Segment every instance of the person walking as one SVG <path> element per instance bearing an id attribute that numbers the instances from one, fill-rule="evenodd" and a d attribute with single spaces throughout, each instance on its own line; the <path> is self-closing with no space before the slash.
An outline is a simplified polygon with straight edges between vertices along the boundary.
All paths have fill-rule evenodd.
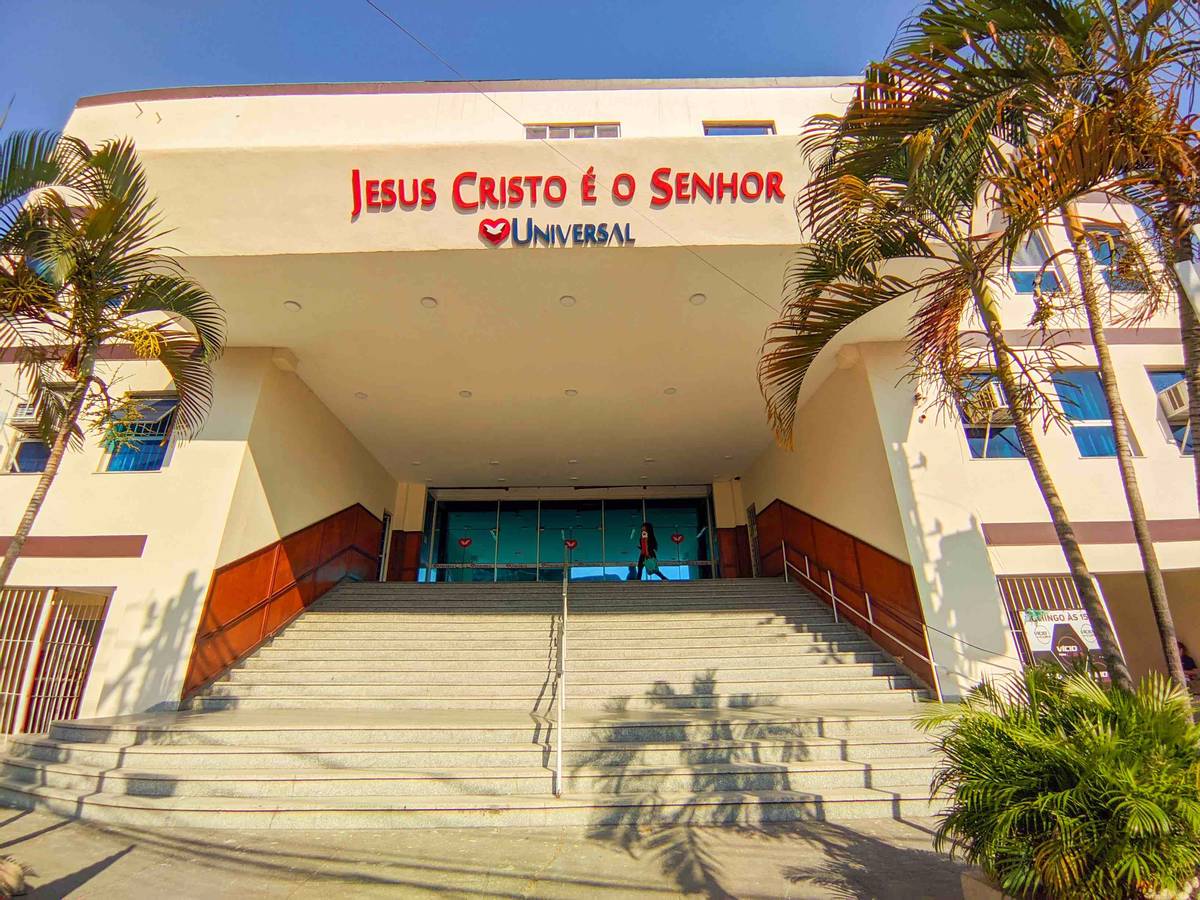
<path id="1" fill-rule="evenodd" d="M 657 557 L 657 540 L 655 536 L 653 525 L 648 521 L 643 523 L 640 536 L 640 550 L 637 568 L 638 581 L 642 579 L 643 568 L 648 575 L 657 575 L 663 582 L 669 579 L 660 569 Z"/>

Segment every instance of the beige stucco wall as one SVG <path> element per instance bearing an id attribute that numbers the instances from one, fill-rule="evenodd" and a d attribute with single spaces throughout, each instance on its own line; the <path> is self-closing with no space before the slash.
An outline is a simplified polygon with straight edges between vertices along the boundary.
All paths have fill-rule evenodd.
<path id="1" fill-rule="evenodd" d="M 223 565 L 352 504 L 361 503 L 377 516 L 391 509 L 396 496 L 396 482 L 295 373 L 280 370 L 270 360 L 270 350 L 253 351 L 260 365 L 257 398 L 218 554 L 217 565 Z"/>
<path id="2" fill-rule="evenodd" d="M 794 450 L 771 446 L 749 468 L 741 480 L 746 503 L 754 503 L 758 511 L 779 498 L 901 559 L 908 560 L 908 550 L 867 373 L 860 360 L 855 360 L 850 368 L 837 368 L 797 412 Z"/>
<path id="3" fill-rule="evenodd" d="M 10 584 L 112 589 L 112 599 L 81 710 L 82 715 L 129 713 L 177 700 L 208 581 L 213 568 L 252 417 L 261 367 L 255 353 L 231 350 L 215 366 L 215 403 L 203 431 L 192 442 L 172 444 L 163 469 L 153 472 L 103 473 L 104 452 L 94 435 L 89 435 L 82 449 L 67 456 L 34 527 L 33 535 L 148 535 L 141 558 L 119 559 L 22 558 L 18 561 Z M 102 373 L 122 390 L 159 391 L 171 388 L 167 374 L 155 363 L 127 362 L 102 366 Z M 0 477 L 0 533 L 12 533 L 34 487 L 36 475 L 4 475 Z M 20 392 L 15 365 L 0 366 L 0 385 L 7 409 L 12 394 Z M 12 433 L 4 428 L 6 442 Z"/>

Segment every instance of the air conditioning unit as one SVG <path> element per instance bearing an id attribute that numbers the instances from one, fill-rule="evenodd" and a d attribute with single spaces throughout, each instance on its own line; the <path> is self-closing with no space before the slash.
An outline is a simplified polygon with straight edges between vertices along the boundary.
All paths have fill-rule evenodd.
<path id="1" fill-rule="evenodd" d="M 963 400 L 962 408 L 969 424 L 978 426 L 999 424 L 1004 425 L 1011 424 L 1013 420 L 1012 415 L 999 384 L 993 380 L 989 380 Z"/>
<path id="2" fill-rule="evenodd" d="M 1157 393 L 1159 404 L 1168 421 L 1187 420 L 1189 413 L 1189 402 L 1186 381 L 1181 381 Z"/>
<path id="3" fill-rule="evenodd" d="M 37 401 L 17 403 L 8 419 L 8 424 L 17 430 L 28 433 L 37 432 L 39 425 L 39 405 Z"/>

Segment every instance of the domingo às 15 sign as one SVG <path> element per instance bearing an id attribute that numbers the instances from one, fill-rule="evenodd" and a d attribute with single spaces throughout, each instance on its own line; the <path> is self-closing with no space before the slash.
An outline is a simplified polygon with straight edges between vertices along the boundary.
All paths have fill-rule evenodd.
<path id="1" fill-rule="evenodd" d="M 675 204 L 753 202 L 784 202 L 783 175 L 777 171 L 715 172 L 680 171 L 660 166 L 648 176 L 649 207 L 659 209 Z M 449 185 L 453 208 L 463 213 L 543 207 L 559 208 L 567 201 L 571 186 L 562 175 L 489 175 L 470 170 L 458 173 Z M 630 221 L 561 223 L 537 223 L 532 216 L 505 216 L 479 218 L 478 237 L 487 246 L 499 246 L 508 241 L 516 247 L 619 246 L 635 243 Z M 363 212 L 371 214 L 395 211 L 432 210 L 438 202 L 439 186 L 436 178 L 367 177 L 357 168 L 351 171 L 351 221 L 356 221 Z M 638 194 L 638 181 L 632 173 L 619 172 L 607 188 L 615 205 L 630 205 Z M 577 185 L 577 201 L 584 206 L 595 205 L 600 188 L 594 167 L 589 167 Z"/>

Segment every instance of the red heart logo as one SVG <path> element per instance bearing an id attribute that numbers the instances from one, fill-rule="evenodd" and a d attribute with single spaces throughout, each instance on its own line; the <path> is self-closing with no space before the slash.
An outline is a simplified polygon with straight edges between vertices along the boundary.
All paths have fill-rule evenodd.
<path id="1" fill-rule="evenodd" d="M 569 550 L 574 550 L 578 545 L 578 541 L 575 539 L 568 539 L 564 541 L 565 547 Z"/>
<path id="2" fill-rule="evenodd" d="M 684 535 L 679 533 L 675 533 L 671 535 L 671 540 L 676 544 L 681 544 L 684 539 Z"/>
<path id="3" fill-rule="evenodd" d="M 507 219 L 482 219 L 479 224 L 479 236 L 494 245 L 500 245 L 509 235 L 511 231 L 511 221 Z"/>
<path id="4" fill-rule="evenodd" d="M 458 540 L 458 544 L 461 548 L 465 549 L 469 547 L 473 542 L 472 538 L 468 537 L 464 537 L 459 539 Z"/>

